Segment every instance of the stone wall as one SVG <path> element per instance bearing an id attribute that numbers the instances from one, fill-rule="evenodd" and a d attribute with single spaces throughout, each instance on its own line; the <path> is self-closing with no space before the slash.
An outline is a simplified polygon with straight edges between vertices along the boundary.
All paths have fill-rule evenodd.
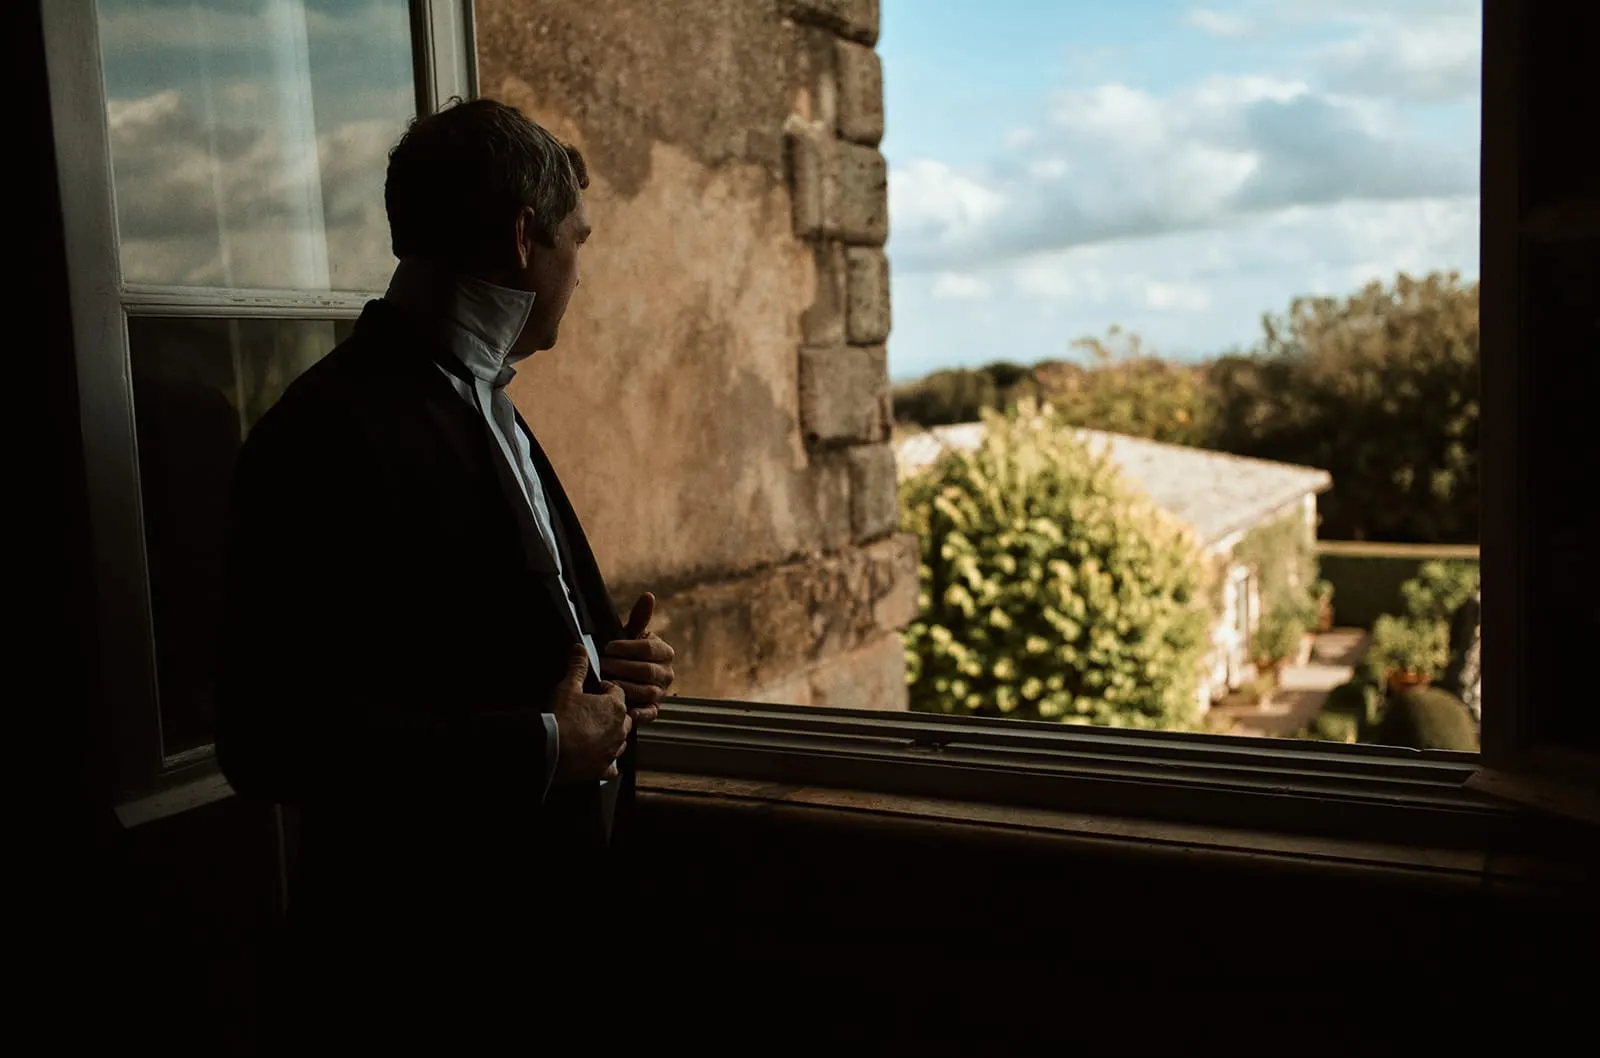
<path id="1" fill-rule="evenodd" d="M 916 551 L 897 531 L 897 512 L 884 341 L 889 331 L 886 166 L 877 146 L 883 131 L 877 0 L 613 0 L 477 0 L 481 92 L 510 103 L 584 151 L 592 179 L 587 201 L 595 233 L 581 255 L 581 280 L 556 348 L 526 363 L 510 390 L 562 474 L 622 609 L 645 587 L 662 598 L 657 627 L 679 647 L 680 694 L 859 707 L 906 707 L 900 629 L 914 616 Z"/>

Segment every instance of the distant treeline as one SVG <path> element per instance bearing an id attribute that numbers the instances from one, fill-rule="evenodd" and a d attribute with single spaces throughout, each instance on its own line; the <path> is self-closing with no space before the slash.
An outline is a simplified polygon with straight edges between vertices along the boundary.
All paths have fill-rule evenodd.
<path id="1" fill-rule="evenodd" d="M 1327 469 L 1335 486 L 1320 502 L 1323 538 L 1424 543 L 1476 543 L 1478 538 L 1478 284 L 1462 282 L 1456 273 L 1435 273 L 1418 279 L 1402 274 L 1390 285 L 1375 282 L 1348 297 L 1297 297 L 1286 313 L 1263 317 L 1263 336 L 1253 349 L 1197 362 L 1171 362 L 1145 349 L 1138 336 L 1113 327 L 1105 337 L 1077 340 L 1077 359 L 1044 361 L 1030 366 L 1000 360 L 979 368 L 940 371 L 894 389 L 895 414 L 900 423 L 930 426 L 976 420 L 982 408 L 1007 409 L 1026 396 L 1048 403 L 1074 425 Z"/>

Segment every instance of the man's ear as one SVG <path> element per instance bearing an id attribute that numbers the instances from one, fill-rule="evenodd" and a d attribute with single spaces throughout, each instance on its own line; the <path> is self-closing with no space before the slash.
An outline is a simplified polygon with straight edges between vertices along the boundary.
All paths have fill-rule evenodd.
<path id="1" fill-rule="evenodd" d="M 537 229 L 533 208 L 525 205 L 518 212 L 515 223 L 516 248 L 519 269 L 527 269 L 531 261 L 537 239 Z"/>

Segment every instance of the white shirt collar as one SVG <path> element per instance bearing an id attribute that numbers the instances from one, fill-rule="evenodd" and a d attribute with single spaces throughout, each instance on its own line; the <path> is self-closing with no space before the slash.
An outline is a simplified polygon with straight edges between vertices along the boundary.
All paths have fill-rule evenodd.
<path id="1" fill-rule="evenodd" d="M 511 353 L 511 347 L 521 333 L 536 300 L 533 293 L 508 288 L 455 272 L 434 262 L 414 257 L 399 261 L 383 299 L 425 326 L 439 326 L 453 354 L 477 377 L 494 386 L 503 386 L 515 375 L 511 365 L 522 358 Z"/>

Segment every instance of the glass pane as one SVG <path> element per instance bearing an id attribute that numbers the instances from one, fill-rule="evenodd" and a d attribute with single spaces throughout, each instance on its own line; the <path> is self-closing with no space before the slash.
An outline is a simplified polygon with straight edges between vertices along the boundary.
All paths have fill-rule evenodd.
<path id="1" fill-rule="evenodd" d="M 1478 568 L 1480 383 L 1479 233 L 1485 25 L 1479 0 L 1361 6 L 1276 3 L 1209 5 L 1143 31 L 1088 15 L 1113 7 L 1097 0 L 985 6 L 986 34 L 959 33 L 957 4 L 881 0 L 889 280 L 871 310 L 886 344 L 901 520 L 918 546 L 917 602 L 903 607 L 910 708 L 970 715 L 1459 750 L 1477 749 L 1481 700 Z M 803 679 L 763 670 L 763 683 L 826 705 L 825 674 L 846 667 L 813 652 Z M 1592 358 L 1574 354 L 1566 391 L 1592 404 Z M 959 146 L 946 134 L 952 113 L 970 114 L 985 132 Z M 1313 40 L 1292 73 L 1265 55 Z M 1558 518 L 1536 538 L 1560 568 Z M 694 683 L 693 659 L 680 650 L 676 672 L 686 694 Z M 1550 127 L 1564 145 L 1576 120 L 1570 105 Z M 1572 300 L 1594 318 L 1596 276 Z M 516 73 L 486 54 L 484 83 Z M 1565 490 L 1575 508 L 1589 501 L 1587 482 Z M 1561 111 L 1561 90 L 1527 114 Z M 1429 41 L 1426 62 L 1398 41 Z M 1562 173 L 1566 191 L 1592 177 Z"/>
<path id="2" fill-rule="evenodd" d="M 131 283 L 269 289 L 382 290 L 392 266 L 382 194 L 387 153 L 416 109 L 407 0 L 99 0 L 99 24 L 124 280 Z"/>
<path id="3" fill-rule="evenodd" d="M 352 321 L 238 320 L 135 318 L 128 321 L 140 471 L 164 747 L 168 754 L 211 742 L 213 729 L 216 634 L 222 589 L 224 536 L 233 464 L 244 435 L 296 376 L 348 335 Z"/>

